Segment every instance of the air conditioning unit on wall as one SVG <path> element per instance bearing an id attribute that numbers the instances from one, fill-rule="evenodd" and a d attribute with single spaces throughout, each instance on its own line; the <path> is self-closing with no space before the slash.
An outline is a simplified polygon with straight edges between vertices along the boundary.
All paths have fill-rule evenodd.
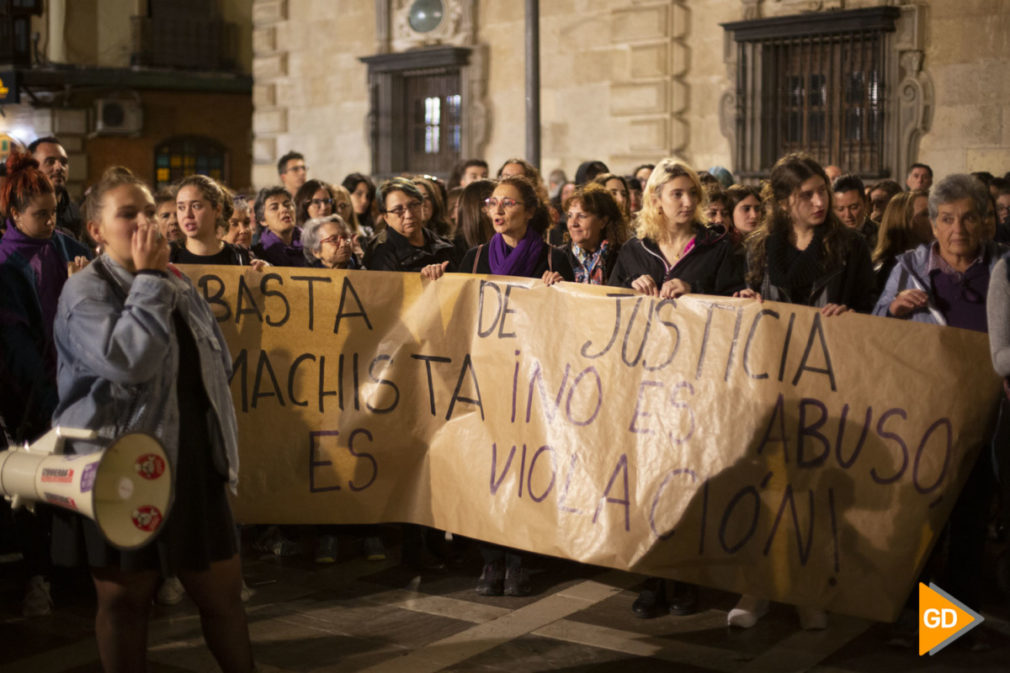
<path id="1" fill-rule="evenodd" d="M 141 104 L 137 100 L 117 98 L 104 98 L 95 100 L 93 135 L 98 136 L 118 136 L 137 135 L 142 131 L 143 119 Z"/>

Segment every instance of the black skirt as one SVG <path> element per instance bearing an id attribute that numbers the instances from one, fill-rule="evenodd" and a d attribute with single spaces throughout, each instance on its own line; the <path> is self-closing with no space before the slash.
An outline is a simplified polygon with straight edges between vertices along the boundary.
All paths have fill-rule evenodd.
<path id="1" fill-rule="evenodd" d="M 56 564 L 66 566 L 116 567 L 128 571 L 158 570 L 166 576 L 175 575 L 180 571 L 205 571 L 212 562 L 229 559 L 238 552 L 237 532 L 227 497 L 227 481 L 214 467 L 210 434 L 212 411 L 201 378 L 201 367 L 198 348 L 186 323 L 177 312 L 173 317 L 179 345 L 179 371 L 177 377 L 177 395 L 179 410 L 179 447 L 174 476 L 175 493 L 171 510 L 158 535 L 148 544 L 137 550 L 123 551 L 107 543 L 91 519 L 67 510 L 55 509 L 52 541 L 53 559 Z"/>

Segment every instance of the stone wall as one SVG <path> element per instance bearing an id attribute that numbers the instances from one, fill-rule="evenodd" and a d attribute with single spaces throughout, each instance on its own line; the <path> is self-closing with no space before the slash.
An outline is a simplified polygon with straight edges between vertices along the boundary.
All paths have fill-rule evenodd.
<path id="1" fill-rule="evenodd" d="M 733 83 L 724 58 L 730 46 L 720 23 L 744 19 L 881 5 L 922 5 L 922 79 L 935 85 L 917 158 L 933 165 L 938 174 L 978 168 L 1001 173 L 1010 168 L 1010 56 L 1004 40 L 1010 32 L 1010 4 L 1005 0 L 670 0 L 552 0 L 540 3 L 542 171 L 561 167 L 571 176 L 581 161 L 601 158 L 615 171 L 628 172 L 637 164 L 676 154 L 702 170 L 716 165 L 731 167 L 730 143 L 720 130 L 719 101 Z M 259 186 L 276 182 L 275 159 L 292 148 L 305 153 L 312 176 L 336 182 L 353 170 L 370 171 L 366 133 L 367 69 L 357 58 L 376 53 L 376 3 L 359 0 L 254 0 L 254 182 Z M 505 158 L 525 152 L 524 3 L 475 0 L 476 44 L 487 50 L 487 132 L 483 155 L 495 170 Z M 893 167 L 899 178 L 905 167 Z"/>
<path id="2" fill-rule="evenodd" d="M 934 85 L 936 102 L 932 123 L 932 131 L 923 138 L 920 150 L 920 160 L 931 165 L 937 175 L 958 172 L 986 170 L 998 175 L 1010 171 L 1010 49 L 1007 41 L 1010 34 L 1010 4 L 1004 0 L 959 0 L 955 2 L 936 1 L 930 4 L 924 70 L 929 73 Z"/>
<path id="3" fill-rule="evenodd" d="M 357 58 L 374 53 L 375 19 L 373 3 L 359 0 L 253 0 L 253 135 L 253 181 L 259 187 L 277 183 L 276 160 L 290 150 L 301 151 L 306 157 L 310 176 L 338 183 L 350 171 L 370 172 L 370 158 L 365 130 L 367 112 L 367 69 Z"/>

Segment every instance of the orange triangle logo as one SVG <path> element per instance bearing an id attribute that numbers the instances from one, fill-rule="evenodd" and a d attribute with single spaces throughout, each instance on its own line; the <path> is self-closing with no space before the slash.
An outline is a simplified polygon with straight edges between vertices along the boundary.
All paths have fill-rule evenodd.
<path id="1" fill-rule="evenodd" d="M 982 623 L 983 617 L 932 583 L 928 586 L 919 582 L 919 656 L 928 653 L 934 655 L 958 638 Z"/>

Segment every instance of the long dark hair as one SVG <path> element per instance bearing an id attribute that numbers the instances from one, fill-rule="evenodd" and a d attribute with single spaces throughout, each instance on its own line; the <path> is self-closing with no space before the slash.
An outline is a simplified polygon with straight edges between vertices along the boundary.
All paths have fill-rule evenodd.
<path id="1" fill-rule="evenodd" d="M 825 228 L 822 239 L 823 251 L 823 263 L 826 269 L 833 269 L 843 264 L 841 242 L 849 233 L 834 212 L 830 182 L 822 166 L 810 156 L 802 153 L 790 153 L 780 158 L 772 168 L 769 179 L 762 189 L 762 203 L 765 211 L 764 222 L 747 238 L 748 258 L 747 284 L 751 287 L 759 287 L 762 283 L 766 269 L 767 257 L 766 253 L 767 239 L 772 235 L 789 233 L 792 226 L 792 219 L 789 213 L 789 199 L 806 181 L 814 177 L 820 177 L 824 182 L 827 201 L 827 213 L 825 221 L 820 226 Z"/>
<path id="2" fill-rule="evenodd" d="M 472 182 L 463 188 L 458 203 L 457 226 L 457 232 L 463 235 L 468 249 L 488 242 L 492 237 L 494 233 L 493 227 L 485 209 L 484 202 L 493 192 L 496 185 L 495 181 L 487 179 L 480 179 Z"/>
<path id="3" fill-rule="evenodd" d="M 376 195 L 376 186 L 369 176 L 359 172 L 355 172 L 347 175 L 344 179 L 341 184 L 349 193 L 353 193 L 360 183 L 365 183 L 367 190 L 368 206 L 363 214 L 358 217 L 358 224 L 362 227 L 370 227 L 375 228 L 377 224 L 375 216 L 377 208 L 375 199 Z"/>

